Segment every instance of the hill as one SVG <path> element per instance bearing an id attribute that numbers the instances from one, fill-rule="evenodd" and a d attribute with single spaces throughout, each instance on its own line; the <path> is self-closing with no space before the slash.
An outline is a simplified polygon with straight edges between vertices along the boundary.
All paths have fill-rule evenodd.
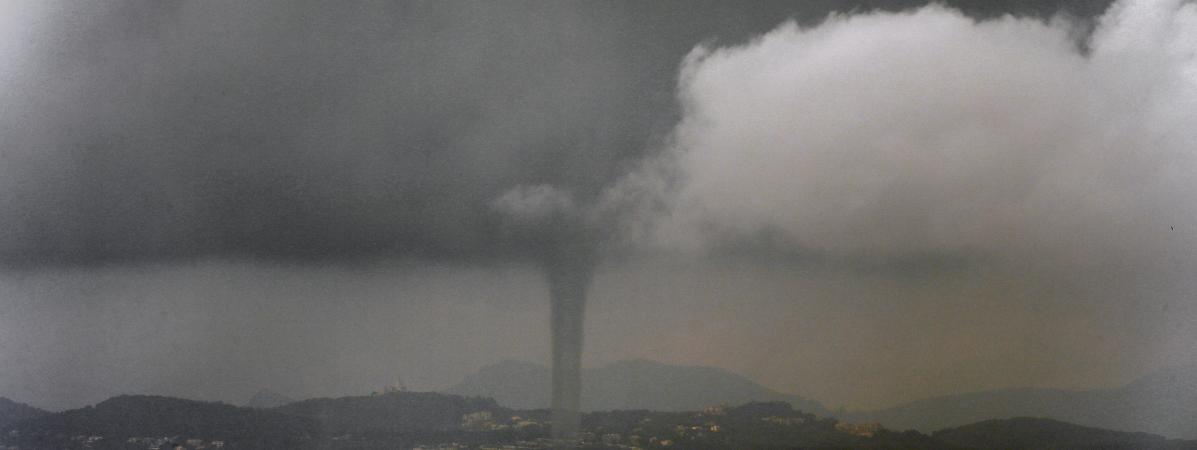
<path id="1" fill-rule="evenodd" d="M 668 365 L 644 360 L 633 360 L 583 370 L 582 406 L 588 411 L 631 410 L 639 409 L 662 411 L 693 411 L 720 404 L 736 405 L 756 401 L 783 401 L 800 410 L 820 415 L 828 415 L 828 410 L 818 402 L 798 396 L 776 392 L 744 377 L 719 368 Z M 545 408 L 549 405 L 550 371 L 543 366 L 526 362 L 504 361 L 484 368 L 444 391 L 456 395 L 492 397 L 502 405 L 517 409 Z"/>
<path id="2" fill-rule="evenodd" d="M 1172 438 L 1197 439 L 1197 366 L 1178 366 L 1155 372 L 1120 388 L 1100 390 L 1011 389 L 945 396 L 921 400 L 877 411 L 841 414 L 846 420 L 879 422 L 893 429 L 916 429 L 924 432 L 993 419 L 1020 417 L 1043 417 L 1093 427 L 1124 431 L 1142 431 Z"/>
<path id="3" fill-rule="evenodd" d="M 960 450 L 956 447 L 915 431 L 895 432 L 870 424 L 846 424 L 832 419 L 794 410 L 787 402 L 753 402 L 737 406 L 714 408 L 701 412 L 659 412 L 640 410 L 624 410 L 587 413 L 583 415 L 583 428 L 597 435 L 612 433 L 616 435 L 649 437 L 649 445 L 643 448 L 720 449 L 880 449 Z M 627 441 L 630 446 L 639 448 L 644 439 Z"/>
<path id="4" fill-rule="evenodd" d="M 309 418 L 318 423 L 321 433 L 328 435 L 441 431 L 451 431 L 459 429 L 463 415 L 484 411 L 497 415 L 510 416 L 510 410 L 500 406 L 490 398 L 464 397 L 426 392 L 395 392 L 381 395 L 310 399 L 288 404 L 271 410 L 276 412 Z"/>
<path id="5" fill-rule="evenodd" d="M 463 430 L 462 421 L 468 414 L 486 411 L 499 418 L 512 416 L 491 399 L 467 398 L 434 393 L 399 392 L 372 396 L 311 399 L 267 409 L 155 396 L 118 396 L 92 406 L 29 418 L 11 425 L 0 436 L 0 445 L 14 445 L 24 449 L 138 448 L 197 439 L 203 442 L 224 441 L 226 449 L 388 448 L 408 448 L 422 441 L 483 441 L 496 438 L 491 434 Z M 365 438 L 380 446 L 362 447 Z"/>
<path id="6" fill-rule="evenodd" d="M 482 368 L 476 373 L 468 376 L 457 384 L 443 391 L 448 394 L 494 398 L 499 404 L 516 409 L 530 409 L 547 408 L 550 403 L 550 395 L 551 378 L 549 370 L 544 366 L 527 362 L 506 360 Z M 583 399 L 583 403 L 589 408 L 590 404 Z"/>
<path id="7" fill-rule="evenodd" d="M 288 397 L 268 389 L 262 389 L 257 392 L 242 405 L 251 408 L 272 408 L 285 405 L 296 401 Z"/>
<path id="8" fill-rule="evenodd" d="M 25 420 L 11 426 L 17 433 L 10 433 L 7 442 L 17 444 L 24 448 L 68 448 L 67 442 L 74 436 L 101 436 L 110 441 L 141 437 L 176 437 L 183 439 L 219 440 L 238 444 L 242 448 L 296 448 L 317 433 L 316 423 L 309 418 L 292 416 L 272 411 L 243 408 L 216 402 L 205 402 L 157 396 L 128 395 L 111 398 L 95 405 Z"/>
<path id="9" fill-rule="evenodd" d="M 0 431 L 4 430 L 10 425 L 23 420 L 43 416 L 50 413 L 48 412 L 28 405 L 23 403 L 16 402 L 4 397 L 0 397 Z"/>
<path id="10" fill-rule="evenodd" d="M 1031 418 L 1012 418 L 1014 419 L 991 420 L 935 432 L 932 436 L 941 442 L 979 450 L 1020 450 L 1113 449 L 1144 450 L 1197 450 L 1197 441 L 1169 440 L 1161 436 L 1144 433 L 1121 432 L 1076 425 L 1049 419 Z"/>

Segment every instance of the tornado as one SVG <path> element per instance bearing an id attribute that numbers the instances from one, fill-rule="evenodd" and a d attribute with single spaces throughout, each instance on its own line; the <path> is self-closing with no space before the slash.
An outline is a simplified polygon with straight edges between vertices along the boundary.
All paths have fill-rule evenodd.
<path id="1" fill-rule="evenodd" d="M 558 439 L 567 439 L 575 437 L 580 426 L 581 372 L 581 357 L 583 345 L 586 296 L 593 274 L 594 258 L 593 245 L 584 239 L 575 241 L 553 242 L 543 262 L 550 295 L 550 314 L 552 381 L 551 401 L 552 415 L 551 437 Z"/>
<path id="2" fill-rule="evenodd" d="M 597 225 L 592 207 L 579 207 L 568 192 L 546 185 L 517 187 L 496 199 L 491 205 L 506 218 L 511 235 L 522 247 L 530 250 L 543 272 L 549 290 L 552 376 L 551 397 L 552 418 L 551 437 L 558 439 L 570 439 L 576 436 L 580 425 L 581 389 L 581 358 L 583 345 L 586 296 L 594 271 L 599 238 L 604 227 Z"/>

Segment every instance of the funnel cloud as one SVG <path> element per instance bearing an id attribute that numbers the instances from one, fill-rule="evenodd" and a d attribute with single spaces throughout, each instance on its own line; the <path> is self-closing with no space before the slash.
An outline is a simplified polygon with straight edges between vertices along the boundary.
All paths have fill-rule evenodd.
<path id="1" fill-rule="evenodd" d="M 589 219 L 589 212 L 578 209 L 568 194 L 546 185 L 518 187 L 495 200 L 494 204 L 530 242 L 529 246 L 537 249 L 535 254 L 549 288 L 552 380 L 551 400 L 553 437 L 570 438 L 577 434 L 580 423 L 581 377 L 586 299 L 587 291 L 593 277 L 599 233 Z"/>

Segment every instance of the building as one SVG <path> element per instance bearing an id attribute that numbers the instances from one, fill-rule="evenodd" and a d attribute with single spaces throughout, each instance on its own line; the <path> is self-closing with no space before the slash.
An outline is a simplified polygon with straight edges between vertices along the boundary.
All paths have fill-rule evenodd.
<path id="1" fill-rule="evenodd" d="M 852 423 L 838 422 L 835 427 L 837 431 L 863 437 L 872 437 L 884 429 L 879 423 Z"/>

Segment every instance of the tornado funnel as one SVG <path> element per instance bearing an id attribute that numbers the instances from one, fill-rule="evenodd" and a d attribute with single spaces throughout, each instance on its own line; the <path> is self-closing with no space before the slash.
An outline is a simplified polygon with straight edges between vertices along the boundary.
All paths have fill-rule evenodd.
<path id="1" fill-rule="evenodd" d="M 575 438 L 580 425 L 581 375 L 581 359 L 584 331 L 584 314 L 587 291 L 592 277 L 594 257 L 591 246 L 585 242 L 559 242 L 544 263 L 550 291 L 551 310 L 552 358 L 552 418 L 551 437 L 561 439 Z"/>
<path id="2" fill-rule="evenodd" d="M 518 186 L 492 202 L 494 207 L 505 215 L 516 232 L 516 238 L 532 251 L 544 272 L 549 290 L 551 306 L 550 317 L 552 374 L 551 437 L 564 440 L 575 437 L 580 426 L 581 359 L 584 330 L 584 313 L 587 293 L 596 261 L 596 251 L 600 235 L 587 208 L 577 208 L 570 194 L 548 185 Z"/>

